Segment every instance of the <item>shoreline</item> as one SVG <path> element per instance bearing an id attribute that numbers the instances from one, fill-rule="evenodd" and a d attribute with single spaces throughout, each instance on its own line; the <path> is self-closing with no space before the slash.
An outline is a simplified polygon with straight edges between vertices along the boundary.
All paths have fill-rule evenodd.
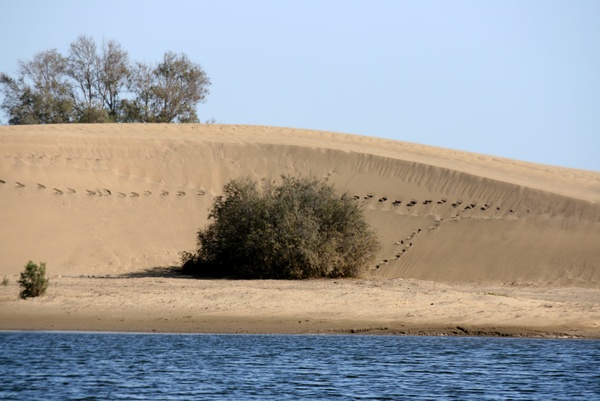
<path id="1" fill-rule="evenodd" d="M 257 330 L 255 325 L 243 325 L 244 329 L 233 329 L 239 327 L 240 321 L 228 325 L 219 325 L 219 329 L 212 329 L 188 331 L 178 328 L 147 329 L 129 326 L 125 329 L 117 330 L 110 323 L 108 328 L 99 327 L 82 329 L 74 329 L 67 322 L 64 326 L 49 328 L 26 327 L 18 328 L 0 328 L 0 332 L 11 333 L 71 333 L 132 334 L 213 335 L 308 335 L 329 336 L 342 335 L 365 336 L 450 337 L 514 338 L 577 340 L 600 340 L 600 333 L 576 330 L 576 334 L 572 329 L 566 330 L 559 328 L 502 327 L 445 327 L 417 326 L 409 328 L 399 329 L 380 327 L 345 328 L 341 327 L 332 328 L 328 325 L 329 329 L 325 328 L 314 331 L 292 330 L 288 326 L 282 326 L 278 329 L 272 326 L 264 327 L 261 321 L 255 322 L 262 327 Z M 206 322 L 211 325 L 215 322 Z"/>
<path id="2" fill-rule="evenodd" d="M 9 285 L 0 287 L 0 331 L 47 331 L 204 334 L 269 334 L 459 336 L 534 338 L 600 339 L 600 290 L 571 287 L 566 288 L 529 284 L 517 285 L 447 284 L 426 281 L 398 279 L 390 280 L 357 279 L 292 281 L 260 280 L 203 280 L 170 275 L 155 277 L 51 277 L 47 295 L 19 301 L 17 280 L 12 279 Z"/>
<path id="3" fill-rule="evenodd" d="M 421 331 L 409 332 L 356 332 L 350 331 L 279 333 L 281 332 L 270 332 L 266 333 L 258 332 L 247 332 L 243 333 L 237 332 L 190 332 L 168 331 L 124 331 L 102 330 L 66 330 L 58 329 L 54 330 L 40 329 L 0 329 L 0 333 L 55 333 L 78 334 L 118 334 L 153 335 L 188 335 L 209 336 L 213 335 L 218 336 L 363 336 L 416 337 L 442 337 L 465 338 L 495 338 L 518 339 L 532 339 L 600 341 L 600 336 L 596 335 L 588 336 L 584 334 L 580 335 L 572 335 L 556 333 L 538 332 L 526 333 L 517 328 L 513 334 L 508 333 L 496 334 L 491 332 L 472 334 L 448 334 L 448 332 Z"/>
<path id="4" fill-rule="evenodd" d="M 293 336 L 344 336 L 348 335 L 355 336 L 392 336 L 415 337 L 460 337 L 483 338 L 532 339 L 579 340 L 587 340 L 596 341 L 600 340 L 600 335 L 582 332 L 578 334 L 530 329 L 520 327 L 507 330 L 488 329 L 484 328 L 471 329 L 468 334 L 449 327 L 436 330 L 429 328 L 394 331 L 362 329 L 334 329 L 314 332 L 310 331 L 306 332 L 270 331 L 266 332 L 258 331 L 254 332 L 246 331 L 242 332 L 216 331 L 160 331 L 154 330 L 150 331 L 138 330 L 112 330 L 92 329 L 80 330 L 58 329 L 0 329 L 0 333 L 46 333 L 115 334 L 180 335 L 229 335 L 252 336 L 256 335 Z"/>

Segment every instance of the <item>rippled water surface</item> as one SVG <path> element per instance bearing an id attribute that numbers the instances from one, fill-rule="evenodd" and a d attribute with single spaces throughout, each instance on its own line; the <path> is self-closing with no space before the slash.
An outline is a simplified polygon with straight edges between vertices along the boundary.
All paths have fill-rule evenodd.
<path id="1" fill-rule="evenodd" d="M 252 335 L 192 335 L 0 332 L 0 399 L 28 400 L 43 399 L 111 399 L 134 400 L 144 399 L 269 400 L 333 399 L 424 400 L 454 399 L 459 400 L 547 400 L 600 399 L 600 341 L 474 338 L 368 336 Z"/>

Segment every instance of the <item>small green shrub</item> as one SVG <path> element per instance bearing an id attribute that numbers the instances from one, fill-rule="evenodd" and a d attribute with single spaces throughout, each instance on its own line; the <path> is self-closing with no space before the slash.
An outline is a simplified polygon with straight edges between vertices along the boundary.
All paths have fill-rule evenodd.
<path id="1" fill-rule="evenodd" d="M 20 274 L 20 279 L 18 282 L 21 288 L 20 297 L 24 299 L 32 297 L 36 297 L 44 294 L 47 288 L 49 280 L 45 277 L 46 271 L 46 263 L 41 261 L 39 266 L 30 261 L 29 261 L 25 267 L 25 271 Z"/>
<path id="2" fill-rule="evenodd" d="M 198 233 L 198 251 L 194 254 L 182 252 L 183 273 L 217 277 L 234 277 L 268 279 L 298 279 L 322 277 L 354 277 L 361 274 L 380 248 L 374 232 L 365 221 L 363 211 L 359 204 L 347 194 L 337 195 L 332 186 L 314 179 L 283 176 L 279 186 L 271 182 L 265 182 L 261 185 L 247 178 L 232 181 L 224 187 L 224 195 L 215 199 L 209 218 L 214 221 Z"/>

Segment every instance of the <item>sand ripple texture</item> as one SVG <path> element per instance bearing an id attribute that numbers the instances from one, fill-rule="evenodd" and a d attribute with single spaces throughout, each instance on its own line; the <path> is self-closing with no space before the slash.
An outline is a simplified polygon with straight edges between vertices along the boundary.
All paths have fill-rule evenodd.
<path id="1" fill-rule="evenodd" d="M 363 205 L 370 223 L 376 228 L 383 247 L 366 275 L 375 278 L 407 278 L 445 282 L 497 283 L 527 283 L 600 288 L 600 173 L 535 164 L 451 150 L 361 136 L 258 126 L 113 124 L 107 125 L 0 126 L 0 275 L 16 275 L 29 259 L 47 262 L 50 274 L 121 274 L 176 264 L 179 252 L 194 249 L 196 232 L 205 225 L 210 205 L 228 181 L 241 176 L 277 180 L 282 174 L 315 176 L 328 181 Z"/>

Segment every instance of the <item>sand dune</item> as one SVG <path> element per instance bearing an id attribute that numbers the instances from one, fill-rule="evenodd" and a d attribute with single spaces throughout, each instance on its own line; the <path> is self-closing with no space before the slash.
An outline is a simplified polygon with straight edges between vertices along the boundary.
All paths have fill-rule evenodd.
<path id="1" fill-rule="evenodd" d="M 497 283 L 526 282 L 589 287 L 600 287 L 600 173 L 596 172 L 553 167 L 433 147 L 361 136 L 268 127 L 204 125 L 124 125 L 75 125 L 0 127 L 0 241 L 1 247 L 0 274 L 16 274 L 28 260 L 45 260 L 53 274 L 117 274 L 177 263 L 179 251 L 194 249 L 196 231 L 205 224 L 211 202 L 229 180 L 241 176 L 276 179 L 282 174 L 311 175 L 324 178 L 365 205 L 369 221 L 376 227 L 384 247 L 367 275 L 382 278 L 407 278 L 452 282 Z"/>
<path id="2" fill-rule="evenodd" d="M 204 125 L 116 125 L 0 126 L 0 273 L 9 283 L 0 287 L 0 329 L 25 329 L 241 332 L 370 332 L 426 334 L 537 335 L 599 337 L 600 239 L 600 174 L 369 137 L 268 127 Z M 383 245 L 378 258 L 361 280 L 293 282 L 202 281 L 185 280 L 161 272 L 161 267 L 177 264 L 179 251 L 195 249 L 195 233 L 207 222 L 208 209 L 228 181 L 239 176 L 277 180 L 282 174 L 309 175 L 325 179 L 363 204 L 369 221 L 376 229 Z M 18 274 L 29 259 L 47 262 L 51 284 L 47 295 L 36 300 L 18 301 Z"/>

